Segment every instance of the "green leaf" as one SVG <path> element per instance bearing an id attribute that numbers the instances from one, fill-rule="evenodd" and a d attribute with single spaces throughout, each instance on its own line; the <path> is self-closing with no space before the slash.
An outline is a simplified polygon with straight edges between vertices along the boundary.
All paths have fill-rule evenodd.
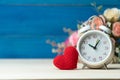
<path id="1" fill-rule="evenodd" d="M 77 28 L 80 29 L 81 27 L 81 25 L 79 24 L 77 24 Z"/>
<path id="2" fill-rule="evenodd" d="M 103 6 L 101 5 L 97 7 L 98 11 L 102 10 Z"/>
<path id="3" fill-rule="evenodd" d="M 90 4 L 92 5 L 90 6 L 96 6 L 96 3 L 94 2 Z"/>

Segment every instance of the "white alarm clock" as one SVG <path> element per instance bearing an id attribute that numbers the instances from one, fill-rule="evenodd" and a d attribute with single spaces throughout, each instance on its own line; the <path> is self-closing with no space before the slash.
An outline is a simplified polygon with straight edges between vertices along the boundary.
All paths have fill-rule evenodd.
<path id="1" fill-rule="evenodd" d="M 90 30 L 88 31 L 81 36 L 78 41 L 77 46 L 77 50 L 79 54 L 79 56 L 84 65 L 83 68 L 86 66 L 90 68 L 100 68 L 104 67 L 107 68 L 107 63 L 108 65 L 111 61 L 114 55 L 114 49 L 111 38 L 106 33 L 99 30 Z"/>

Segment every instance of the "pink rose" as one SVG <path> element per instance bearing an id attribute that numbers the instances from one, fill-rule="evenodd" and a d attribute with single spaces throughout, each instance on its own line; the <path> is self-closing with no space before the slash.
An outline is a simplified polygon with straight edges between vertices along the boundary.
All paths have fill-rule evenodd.
<path id="1" fill-rule="evenodd" d="M 120 22 L 116 22 L 113 24 L 112 31 L 113 35 L 116 37 L 120 37 Z"/>
<path id="2" fill-rule="evenodd" d="M 72 46 L 76 46 L 77 42 L 79 38 L 78 33 L 76 30 L 75 32 L 73 32 L 69 38 L 69 41 Z"/>
<path id="3" fill-rule="evenodd" d="M 91 23 L 91 28 L 94 29 L 99 30 L 99 26 L 106 24 L 105 23 L 105 19 L 101 14 L 98 18 L 97 16 L 95 17 L 94 17 Z"/>

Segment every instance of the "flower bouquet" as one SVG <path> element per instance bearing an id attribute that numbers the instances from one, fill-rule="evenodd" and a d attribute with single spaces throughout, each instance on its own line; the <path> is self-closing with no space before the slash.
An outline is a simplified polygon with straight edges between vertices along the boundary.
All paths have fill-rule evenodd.
<path id="1" fill-rule="evenodd" d="M 111 33 L 107 33 L 112 39 L 113 43 L 115 47 L 115 53 L 114 51 L 115 55 L 114 62 L 120 62 L 120 9 L 116 8 L 109 8 L 105 10 L 103 14 L 99 15 L 95 15 L 90 17 L 89 19 L 84 22 L 80 24 L 77 24 L 78 30 L 74 31 L 70 30 L 72 29 L 68 29 L 64 28 L 64 30 L 63 28 L 64 32 L 68 32 L 70 36 L 64 41 L 61 43 L 57 43 L 53 41 L 47 40 L 47 43 L 51 44 L 54 48 L 52 50 L 53 53 L 57 53 L 59 54 L 63 53 L 64 49 L 69 46 L 71 46 L 76 47 L 78 39 L 79 39 L 84 32 L 83 33 L 81 29 L 84 27 L 86 27 L 86 25 L 89 25 L 90 27 L 90 29 L 96 30 L 100 30 L 100 26 L 105 26 L 105 27 L 110 29 L 111 31 Z M 105 31 L 104 29 L 106 28 L 102 29 Z"/>

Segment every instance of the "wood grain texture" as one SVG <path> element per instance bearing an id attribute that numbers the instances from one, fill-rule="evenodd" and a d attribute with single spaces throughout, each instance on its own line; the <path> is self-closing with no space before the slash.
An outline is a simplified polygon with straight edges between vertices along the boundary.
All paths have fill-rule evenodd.
<path id="1" fill-rule="evenodd" d="M 67 38 L 68 34 L 63 32 L 63 27 L 71 28 L 71 29 L 75 30 L 77 29 L 76 24 L 77 26 L 78 21 L 83 21 L 87 20 L 90 16 L 95 15 L 97 14 L 94 9 L 94 8 L 90 6 L 90 3 L 94 1 L 90 0 L 45 0 L 0 0 L 0 11 L 1 9 L 0 16 L 0 58 L 52 58 L 56 56 L 56 55 L 51 53 L 51 46 L 45 43 L 47 39 L 56 40 L 54 41 L 60 42 L 64 41 Z M 108 0 L 100 2 L 101 1 L 95 0 L 99 3 L 97 4 L 103 4 L 105 5 L 103 10 L 109 7 L 120 7 L 119 4 L 119 0 L 109 1 L 109 3 L 108 4 Z"/>
<path id="2" fill-rule="evenodd" d="M 120 80 L 120 74 L 119 76 L 120 70 L 120 64 L 112 64 L 108 65 L 108 70 L 104 69 L 89 69 L 87 68 L 83 70 L 82 69 L 83 64 L 78 64 L 78 65 L 77 69 L 71 70 L 61 70 L 57 69 L 53 64 L 52 65 L 53 59 L 1 59 L 0 62 L 0 79 L 3 80 Z"/>
<path id="3" fill-rule="evenodd" d="M 98 4 L 109 5 L 107 4 L 111 5 L 115 4 L 113 5 L 119 5 L 120 3 L 120 1 L 118 0 L 103 0 L 105 1 L 101 0 L 0 0 L 0 4 L 90 4 L 92 2 L 96 2 Z"/>

